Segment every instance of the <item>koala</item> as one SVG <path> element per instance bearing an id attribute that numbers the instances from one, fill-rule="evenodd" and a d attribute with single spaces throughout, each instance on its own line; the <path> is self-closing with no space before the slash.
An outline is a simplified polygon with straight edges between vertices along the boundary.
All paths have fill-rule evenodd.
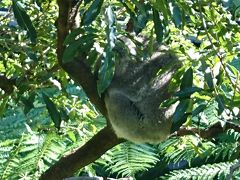
<path id="1" fill-rule="evenodd" d="M 148 61 L 132 61 L 125 57 L 116 62 L 116 67 L 115 74 L 112 81 L 105 94 L 104 100 L 105 102 L 109 120 L 112 127 L 118 137 L 123 138 L 136 143 L 158 143 L 167 138 L 170 133 L 171 125 L 172 125 L 171 118 L 177 105 L 174 104 L 167 108 L 160 108 L 160 103 L 170 98 L 174 92 L 168 92 L 168 86 L 175 72 L 181 65 L 178 59 L 173 53 L 166 52 L 161 54 L 156 54 Z"/>

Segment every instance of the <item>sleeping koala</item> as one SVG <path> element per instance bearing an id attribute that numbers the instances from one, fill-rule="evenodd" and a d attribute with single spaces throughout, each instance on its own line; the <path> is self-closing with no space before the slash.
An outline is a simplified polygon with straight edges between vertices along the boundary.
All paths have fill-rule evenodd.
<path id="1" fill-rule="evenodd" d="M 105 94 L 104 98 L 109 118 L 111 125 L 117 136 L 137 143 L 157 143 L 165 139 L 170 134 L 171 124 L 172 126 L 171 118 L 176 107 L 175 104 L 167 108 L 159 108 L 160 103 L 171 97 L 173 92 L 171 93 L 168 92 L 168 87 L 173 75 L 181 65 L 180 62 L 174 54 L 168 52 L 161 54 L 156 54 L 148 61 L 131 61 L 129 58 L 123 57 L 116 63 L 116 70 L 112 81 Z"/>

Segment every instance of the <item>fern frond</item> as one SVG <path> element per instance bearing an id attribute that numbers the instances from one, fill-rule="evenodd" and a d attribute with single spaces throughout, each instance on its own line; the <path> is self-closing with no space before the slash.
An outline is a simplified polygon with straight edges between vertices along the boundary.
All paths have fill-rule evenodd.
<path id="1" fill-rule="evenodd" d="M 165 179 L 172 180 L 178 180 L 195 179 L 204 180 L 225 179 L 230 172 L 230 168 L 236 161 L 232 162 L 225 162 L 212 164 L 204 165 L 200 167 L 193 168 L 182 170 L 175 170 L 164 176 L 159 178 L 160 179 L 162 179 L 167 180 Z"/>
<path id="2" fill-rule="evenodd" d="M 122 176 L 123 177 L 134 177 L 134 175 L 138 172 L 146 170 L 154 165 L 158 160 L 158 155 L 156 149 L 149 145 L 141 145 L 135 144 L 128 142 L 126 142 L 114 148 L 111 152 L 111 160 L 109 165 L 107 169 L 111 171 L 111 173 L 117 173 L 117 174 Z"/>

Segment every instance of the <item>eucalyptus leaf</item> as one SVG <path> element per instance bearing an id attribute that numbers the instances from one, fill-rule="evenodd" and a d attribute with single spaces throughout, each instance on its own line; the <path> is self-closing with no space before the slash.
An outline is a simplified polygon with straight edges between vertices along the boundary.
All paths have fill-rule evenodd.
<path id="1" fill-rule="evenodd" d="M 186 88 L 192 87 L 193 83 L 193 71 L 191 67 L 184 73 L 181 83 L 180 88 L 180 90 L 184 90 Z"/>
<path id="2" fill-rule="evenodd" d="M 156 34 L 158 43 L 161 43 L 163 39 L 163 28 L 162 23 L 160 19 L 158 11 L 157 12 L 154 8 L 153 11 L 153 18 L 155 33 Z"/>
<path id="3" fill-rule="evenodd" d="M 175 111 L 172 119 L 172 123 L 173 123 L 172 125 L 171 132 L 173 132 L 179 129 L 182 124 L 187 120 L 188 115 L 185 113 L 188 111 L 189 107 L 189 105 L 192 105 L 191 101 L 189 100 L 191 99 L 184 99 L 180 101 Z"/>
<path id="4" fill-rule="evenodd" d="M 165 108 L 170 106 L 178 101 L 178 98 L 171 98 L 169 99 L 168 99 L 164 101 L 160 104 L 160 108 Z"/>
<path id="5" fill-rule="evenodd" d="M 211 73 L 205 73 L 204 76 L 206 82 L 209 88 L 209 89 L 213 90 L 214 88 L 213 78 Z"/>
<path id="6" fill-rule="evenodd" d="M 187 87 L 185 88 L 184 89 L 179 91 L 175 93 L 175 96 L 178 96 L 181 100 L 183 98 L 190 97 L 193 93 L 198 92 L 200 92 L 204 90 L 202 88 L 194 87 Z"/>
<path id="7" fill-rule="evenodd" d="M 58 129 L 60 129 L 60 125 L 62 120 L 61 119 L 60 113 L 59 112 L 56 107 L 56 106 L 45 93 L 42 93 L 43 99 L 45 103 L 49 114 L 54 123 L 55 127 Z"/>
<path id="8" fill-rule="evenodd" d="M 164 18 L 167 22 L 169 16 L 171 15 L 169 10 L 168 7 L 168 2 L 165 1 L 167 0 L 156 0 L 154 4 L 153 4 L 155 9 L 160 10 L 158 11 L 162 12 Z"/>
<path id="9" fill-rule="evenodd" d="M 218 115 L 221 115 L 225 108 L 224 101 L 224 99 L 222 95 L 217 95 L 215 98 L 216 102 L 217 100 L 218 106 L 217 112 L 218 110 Z"/>
<path id="10" fill-rule="evenodd" d="M 200 105 L 196 108 L 193 110 L 192 115 L 193 116 L 195 116 L 202 112 L 206 109 L 207 105 L 206 104 L 202 104 Z"/>
<path id="11" fill-rule="evenodd" d="M 94 38 L 97 36 L 94 34 L 87 34 L 80 37 L 80 38 L 72 42 L 65 50 L 63 56 L 63 63 L 67 63 L 73 61 L 78 52 L 88 52 L 93 45 L 94 41 Z"/>
<path id="12" fill-rule="evenodd" d="M 108 23 L 108 26 L 106 27 L 107 41 L 108 42 L 105 48 L 103 58 L 103 62 L 99 70 L 98 75 L 97 87 L 98 93 L 101 97 L 101 95 L 106 89 L 110 84 L 114 74 L 115 66 L 115 55 L 113 49 L 115 46 L 116 35 L 115 20 L 115 15 L 112 10 L 112 9 L 110 5 L 106 10 L 106 19 Z"/>
<path id="13" fill-rule="evenodd" d="M 82 25 L 85 25 L 86 26 L 91 24 L 96 18 L 100 12 L 103 2 L 103 0 L 94 0 L 93 2 L 87 11 L 84 13 L 82 21 Z"/>
<path id="14" fill-rule="evenodd" d="M 173 13 L 172 17 L 173 15 L 173 21 L 177 28 L 178 27 L 182 24 L 182 16 L 180 8 L 176 5 L 174 4 L 173 10 L 172 14 Z"/>
<path id="15" fill-rule="evenodd" d="M 13 4 L 12 3 L 13 11 L 13 12 L 19 26 L 25 30 L 27 31 L 28 36 L 29 36 L 32 43 L 36 43 L 37 34 L 35 29 L 29 16 L 26 12 L 24 8 L 21 3 L 17 0 L 12 0 Z"/>
<path id="16" fill-rule="evenodd" d="M 76 39 L 76 37 L 84 32 L 85 31 L 81 28 L 76 28 L 78 29 L 74 29 L 70 34 L 68 34 L 64 41 L 64 45 L 67 45 L 73 43 Z"/>
<path id="17" fill-rule="evenodd" d="M 24 105 L 24 114 L 27 114 L 30 110 L 34 108 L 34 107 L 33 103 L 34 99 L 30 100 L 32 99 L 28 98 L 22 97 L 21 100 Z"/>

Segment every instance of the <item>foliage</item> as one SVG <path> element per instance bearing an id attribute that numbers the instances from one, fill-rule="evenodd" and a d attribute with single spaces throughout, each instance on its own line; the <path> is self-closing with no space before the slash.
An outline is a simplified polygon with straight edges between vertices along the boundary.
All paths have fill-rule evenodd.
<path id="1" fill-rule="evenodd" d="M 177 130 L 183 124 L 187 127 L 207 128 L 217 122 L 225 123 L 230 122 L 239 125 L 240 90 L 239 79 L 240 64 L 239 57 L 239 44 L 240 40 L 239 27 L 239 14 L 240 4 L 239 0 L 219 1 L 192 0 L 184 1 L 180 0 L 174 1 L 157 0 L 145 1 L 138 0 L 128 1 L 117 0 L 109 1 L 96 0 L 92 1 L 84 0 L 80 7 L 80 26 L 69 34 L 65 40 L 66 49 L 63 53 L 63 64 L 73 61 L 75 57 L 85 57 L 86 63 L 94 74 L 99 75 L 97 85 L 100 96 L 110 83 L 115 70 L 115 65 L 120 53 L 126 53 L 131 59 L 148 60 L 156 49 L 156 46 L 173 51 L 183 63 L 183 68 L 179 69 L 172 80 L 170 90 L 179 89 L 174 98 L 164 102 L 161 106 L 169 106 L 172 102 L 180 101 L 173 119 L 173 131 Z M 0 0 L 0 7 L 5 7 L 4 15 L 0 16 L 0 92 L 0 179 L 37 179 L 43 172 L 67 153 L 82 145 L 105 125 L 105 120 L 102 116 L 89 101 L 83 91 L 58 65 L 56 54 L 56 32 L 57 6 L 55 1 L 37 0 Z M 147 171 L 152 172 L 151 179 L 210 179 L 223 178 L 230 174 L 230 168 L 239 160 L 239 132 L 231 129 L 212 139 L 203 139 L 195 135 L 180 137 L 171 137 L 158 145 L 137 145 L 128 142 L 117 146 L 110 150 L 97 161 L 83 169 L 79 170 L 79 174 L 119 177 L 130 176 L 140 179 L 146 177 Z M 128 36 L 136 45 L 136 53 L 131 52 L 120 36 Z M 147 42 L 141 43 L 137 36 L 147 36 Z M 238 178 L 240 173 L 238 168 L 233 174 Z M 159 162 L 167 165 L 165 167 L 159 166 Z"/>

